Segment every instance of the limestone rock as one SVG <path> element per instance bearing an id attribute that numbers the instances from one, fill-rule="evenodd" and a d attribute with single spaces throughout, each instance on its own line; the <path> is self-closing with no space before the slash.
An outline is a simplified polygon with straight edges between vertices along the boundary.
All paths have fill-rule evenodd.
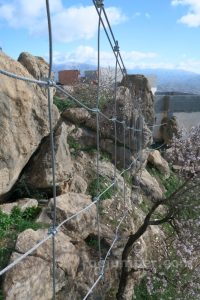
<path id="1" fill-rule="evenodd" d="M 166 160 L 163 158 L 158 150 L 152 150 L 149 154 L 148 158 L 148 162 L 150 162 L 155 168 L 159 170 L 161 174 L 165 176 L 167 179 L 170 175 L 170 169 L 168 164 Z"/>
<path id="2" fill-rule="evenodd" d="M 29 256 L 23 260 L 15 267 L 6 273 L 3 288 L 5 295 L 6 295 L 5 300 L 23 299 L 39 300 L 41 299 L 48 300 L 52 299 L 52 240 L 50 239 L 47 241 L 34 251 L 33 256 Z M 75 278 L 78 269 L 79 261 L 79 256 L 75 246 L 71 243 L 69 237 L 60 231 L 55 235 L 56 251 L 56 292 L 60 291 L 66 284 L 66 275 L 69 281 Z M 19 235 L 16 244 L 16 251 L 12 255 L 11 262 L 20 256 L 17 252 L 24 253 L 45 237 L 47 236 L 47 230 L 42 229 L 35 231 L 31 229 L 27 229 Z"/>
<path id="3" fill-rule="evenodd" d="M 96 208 L 95 204 L 88 209 L 88 210 L 84 211 L 80 214 L 64 224 L 63 229 L 65 233 L 74 238 L 86 238 L 89 234 L 93 232 L 96 221 Z M 57 222 L 59 223 L 81 210 L 92 203 L 90 197 L 86 195 L 74 193 L 71 192 L 57 197 L 56 206 Z M 52 198 L 49 205 L 51 209 L 53 203 L 53 199 Z"/>
<path id="4" fill-rule="evenodd" d="M 52 178 L 51 157 L 50 138 L 48 137 L 41 145 L 39 150 L 35 156 L 33 157 L 27 170 L 26 171 L 26 176 L 27 184 L 32 188 L 43 189 L 47 189 L 52 187 Z M 65 182 L 67 182 L 71 179 L 73 171 L 72 170 L 72 165 L 71 158 L 67 142 L 67 130 L 66 126 L 63 122 L 62 125 L 56 129 L 54 136 L 55 145 L 54 150 L 55 150 L 56 172 L 56 185 L 61 188 Z"/>
<path id="5" fill-rule="evenodd" d="M 69 108 L 71 109 L 67 109 L 62 113 L 62 117 L 63 117 L 72 122 L 78 125 L 85 123 L 91 116 L 89 112 L 84 108 Z"/>
<path id="6" fill-rule="evenodd" d="M 137 129 L 142 129 L 140 140 L 141 140 L 141 147 L 144 148 L 152 141 L 152 136 L 151 132 L 135 107 L 134 108 L 133 98 L 130 91 L 127 87 L 121 86 L 117 88 L 116 100 L 117 112 L 117 119 L 122 121 L 126 119 L 126 124 L 131 124 Z M 115 129 L 114 122 L 107 120 L 104 116 L 100 115 L 99 118 L 100 127 L 100 131 L 102 138 L 114 140 L 114 135 Z M 135 142 L 138 138 L 139 133 L 135 131 L 134 134 L 130 134 L 130 133 L 127 129 L 125 139 L 126 143 L 132 150 L 137 151 Z M 110 119 L 114 117 L 114 100 L 110 100 L 107 104 L 103 109 L 103 113 Z M 117 130 L 117 139 L 118 143 L 123 144 L 124 136 L 124 129 L 123 124 L 118 123 L 116 124 Z M 93 116 L 86 121 L 86 127 L 96 131 L 96 118 L 97 117 Z"/>
<path id="7" fill-rule="evenodd" d="M 55 235 L 56 251 L 56 262 L 58 267 L 65 271 L 68 275 L 74 278 L 78 267 L 79 261 L 78 254 L 74 245 L 70 242 L 70 238 L 65 235 L 61 230 Z M 34 246 L 38 241 L 43 239 L 47 234 L 47 230 L 42 229 L 35 231 L 31 229 L 27 229 L 19 235 L 16 243 L 15 250 L 21 253 L 24 253 Z M 43 244 L 35 250 L 34 255 L 39 257 L 47 261 L 51 261 L 52 257 L 52 242 L 50 238 L 48 241 Z"/>
<path id="8" fill-rule="evenodd" d="M 26 52 L 22 52 L 19 57 L 18 60 L 28 71 L 33 77 L 39 80 L 43 78 L 43 79 L 48 77 L 49 68 L 49 64 L 41 57 L 31 55 L 31 54 Z"/>
<path id="9" fill-rule="evenodd" d="M 72 180 L 70 187 L 70 192 L 73 192 L 83 194 L 86 192 L 87 188 L 87 183 L 83 178 L 78 175 L 75 175 Z"/>
<path id="10" fill-rule="evenodd" d="M 49 65 L 43 58 L 38 56 L 34 56 L 27 52 L 22 52 L 19 57 L 18 60 L 28 71 L 35 79 L 40 80 L 44 80 L 48 77 L 49 69 Z M 36 88 L 38 90 L 42 91 L 42 92 L 46 97 L 47 95 L 47 91 L 45 87 L 37 85 Z M 56 91 L 55 87 L 54 89 L 53 87 L 53 93 L 57 92 Z M 51 76 L 52 80 L 54 78 L 53 74 L 52 72 Z"/>
<path id="11" fill-rule="evenodd" d="M 132 74 L 124 77 L 121 83 L 121 85 L 125 86 L 130 88 L 132 96 L 135 100 L 136 101 L 135 105 L 137 106 L 141 106 L 142 112 L 145 118 L 145 122 L 148 124 L 152 125 L 154 122 L 154 100 L 153 95 L 151 91 L 151 88 L 147 79 L 144 75 Z"/>
<path id="12" fill-rule="evenodd" d="M 8 214 L 10 214 L 13 208 L 16 207 L 20 208 L 22 212 L 23 211 L 27 208 L 36 207 L 38 206 L 38 201 L 36 199 L 24 198 L 25 199 L 21 199 L 15 202 L 9 203 L 7 203 L 0 205 L 0 210 L 5 213 Z"/>
<path id="13" fill-rule="evenodd" d="M 52 272 L 51 267 L 52 263 L 44 260 L 39 257 L 29 256 L 23 260 L 16 266 L 6 273 L 6 274 L 3 286 L 3 291 L 5 295 L 5 300 L 14 300 L 19 299 L 23 300 L 27 299 L 32 300 L 51 300 L 53 295 L 52 288 Z M 65 284 L 65 275 L 63 270 L 57 269 L 56 276 L 56 291 L 58 292 Z M 14 252 L 11 257 L 11 262 L 17 259 L 21 255 Z"/>
<path id="14" fill-rule="evenodd" d="M 172 141 L 173 136 L 178 136 L 179 128 L 176 118 L 177 117 L 169 117 L 167 112 L 164 111 L 160 117 L 160 124 L 164 124 L 159 127 L 158 125 L 157 128 L 154 128 L 154 139 L 158 142 L 164 143 L 168 145 L 170 145 Z"/>
<path id="15" fill-rule="evenodd" d="M 130 90 L 127 87 L 121 86 L 117 88 L 116 98 L 117 118 L 120 122 L 125 121 L 127 126 L 135 127 L 136 131 L 126 129 L 125 137 L 126 147 L 126 164 L 129 165 L 133 151 L 135 153 L 152 143 L 152 132 L 151 132 L 142 116 L 136 108 L 136 106 Z M 65 111 L 63 115 L 68 122 L 77 123 L 81 126 L 73 135 L 83 147 L 85 145 L 90 146 L 96 146 L 96 130 L 97 128 L 96 115 L 90 113 L 84 109 L 77 108 L 73 108 Z M 104 115 L 99 114 L 100 144 L 101 149 L 107 151 L 114 158 L 115 147 L 114 143 L 115 137 L 115 122 L 110 120 L 114 117 L 115 112 L 114 110 L 115 104 L 113 99 L 110 99 L 101 109 Z M 124 126 L 121 122 L 116 123 L 117 135 L 117 145 L 118 163 L 122 168 L 123 160 L 124 127 Z"/>
<path id="16" fill-rule="evenodd" d="M 37 216 L 36 222 L 46 224 L 50 225 L 49 226 L 49 228 L 52 224 L 52 221 L 48 214 L 49 214 L 49 209 L 47 207 L 43 207 L 41 212 L 38 217 Z"/>
<path id="17" fill-rule="evenodd" d="M 7 193 L 15 183 L 20 173 L 32 155 L 38 147 L 43 137 L 49 135 L 48 112 L 47 100 L 41 90 L 37 89 L 35 84 L 31 84 L 26 82 L 14 79 L 4 75 L 0 75 L 0 126 L 1 124 L 0 138 L 1 142 L 0 147 L 0 197 Z M 10 58 L 2 52 L 0 52 L 0 69 L 2 69 L 17 74 L 21 76 L 32 77 L 24 67 L 18 62 Z M 58 120 L 59 114 L 57 108 L 53 105 L 53 127 Z"/>
<path id="18" fill-rule="evenodd" d="M 141 176 L 136 176 L 136 181 L 137 179 L 142 189 L 145 193 L 146 195 L 151 197 L 152 200 L 158 200 L 162 198 L 163 194 L 163 193 L 156 179 L 150 175 L 150 173 L 145 169 L 141 171 Z"/>

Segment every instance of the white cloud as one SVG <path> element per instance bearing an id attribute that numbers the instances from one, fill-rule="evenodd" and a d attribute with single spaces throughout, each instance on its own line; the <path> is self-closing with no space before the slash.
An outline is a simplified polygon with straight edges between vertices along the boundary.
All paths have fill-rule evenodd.
<path id="1" fill-rule="evenodd" d="M 97 26 L 98 22 L 97 14 L 93 6 L 89 6 L 85 7 L 82 6 L 78 7 L 73 7 L 64 10 L 53 17 L 52 22 L 55 29 L 56 27 L 56 37 L 58 41 L 65 42 L 69 42 L 74 40 L 83 39 L 90 39 L 95 36 L 97 30 Z M 107 14 L 110 21 L 113 26 L 125 20 L 125 16 L 123 16 L 119 9 L 113 7 L 107 8 Z"/>
<path id="2" fill-rule="evenodd" d="M 180 23 L 182 23 L 190 27 L 199 27 L 200 25 L 200 1 L 198 0 L 172 0 L 172 5 L 177 6 L 179 5 L 188 6 L 188 10 L 187 14 L 181 17 L 178 21 Z"/>
<path id="3" fill-rule="evenodd" d="M 98 19 L 94 6 L 76 6 L 65 8 L 61 0 L 50 0 L 51 18 L 52 22 L 53 34 L 54 39 L 60 42 L 69 42 L 81 39 L 90 39 L 96 35 Z M 7 23 L 11 28 L 24 28 L 28 30 L 31 35 L 42 35 L 47 34 L 47 23 L 45 5 L 45 1 L 38 0 L 34 0 L 34 3 L 26 0 L 14 0 L 10 1 L 3 1 L 4 4 L 0 4 L 0 19 Z M 115 25 L 126 20 L 126 16 L 116 7 L 108 7 L 106 11 L 111 24 Z"/>
<path id="4" fill-rule="evenodd" d="M 144 68 L 150 68 L 154 69 L 158 68 L 169 69 L 181 69 L 193 72 L 200 73 L 200 60 L 196 60 L 185 57 L 187 56 L 182 56 L 180 61 L 175 63 L 162 61 L 156 53 L 152 52 L 147 52 L 131 51 L 129 52 L 125 51 L 121 51 L 122 57 L 124 61 L 125 65 L 127 69 L 139 68 L 143 69 Z M 96 66 L 97 64 L 97 51 L 93 47 L 87 46 L 80 46 L 72 52 L 67 53 L 65 55 L 59 52 L 54 52 L 54 58 L 53 60 L 55 65 L 69 63 L 76 65 L 79 63 L 83 63 L 90 64 Z M 115 67 L 115 59 L 113 53 L 108 51 L 101 51 L 101 67 Z"/>
<path id="5" fill-rule="evenodd" d="M 97 53 L 96 49 L 93 48 L 88 46 L 80 46 L 73 52 L 69 53 L 65 55 L 60 54 L 62 53 L 56 52 L 54 54 L 54 63 L 57 64 L 62 64 L 71 62 L 74 63 L 86 63 L 96 65 L 97 63 Z M 146 52 L 132 51 L 128 52 L 124 51 L 120 51 L 123 58 L 124 62 L 127 67 L 128 68 L 132 68 L 151 59 L 156 57 L 156 53 L 150 52 Z M 108 66 L 112 67 L 115 66 L 115 61 L 114 54 L 110 51 L 111 52 L 105 51 L 101 51 L 101 65 L 104 67 Z"/>

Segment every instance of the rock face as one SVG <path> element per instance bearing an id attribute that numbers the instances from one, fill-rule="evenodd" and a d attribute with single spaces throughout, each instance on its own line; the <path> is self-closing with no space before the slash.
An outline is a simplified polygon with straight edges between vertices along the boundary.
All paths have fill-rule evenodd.
<path id="1" fill-rule="evenodd" d="M 166 123 L 166 125 L 160 126 L 160 130 L 159 128 L 161 138 L 159 139 L 163 141 L 164 141 L 165 144 L 169 144 L 169 146 L 174 135 L 177 136 L 179 130 L 177 122 L 175 117 L 170 118 L 166 117 L 164 117 L 161 122 L 164 123 Z"/>
<path id="2" fill-rule="evenodd" d="M 143 120 L 137 109 L 134 107 L 132 95 L 130 90 L 123 86 L 117 87 L 116 104 L 117 112 L 116 110 L 117 118 L 120 122 L 125 121 L 127 126 L 133 127 L 138 130 L 142 130 L 141 135 L 141 147 L 146 148 L 151 142 L 152 137 L 150 131 L 146 125 L 145 120 Z M 100 131 L 102 139 L 109 139 L 114 142 L 115 128 L 115 123 L 108 120 L 103 116 L 99 115 Z M 126 130 L 126 134 L 125 138 L 127 146 L 130 147 L 132 151 L 137 151 L 135 143 L 136 135 L 138 136 L 138 131 L 137 133 L 130 130 L 130 131 Z M 110 100 L 103 109 L 102 109 L 107 118 L 112 119 L 114 116 L 114 100 Z M 117 141 L 119 144 L 123 144 L 124 136 L 124 128 L 123 124 L 116 122 L 117 137 Z M 92 116 L 86 122 L 86 127 L 96 131 L 96 118 Z"/>
<path id="3" fill-rule="evenodd" d="M 0 178 L 1 182 L 0 187 L 0 198 L 9 191 L 18 178 L 20 173 L 32 155 L 38 147 L 41 141 L 41 139 L 49 133 L 47 100 L 39 88 L 37 90 L 35 85 L 21 81 L 2 75 L 0 75 L 0 123 L 1 127 L 0 136 L 0 140 L 5 142 L 0 144 Z M 31 77 L 30 73 L 18 62 L 11 59 L 2 52 L 0 52 L 0 69 L 2 69 L 22 76 Z M 53 125 L 57 122 L 59 116 L 57 108 L 53 107 Z"/>
<path id="4" fill-rule="evenodd" d="M 56 208 L 57 220 L 59 223 L 71 216 L 80 210 L 84 209 L 88 205 L 92 203 L 91 199 L 88 195 L 74 193 L 70 193 L 64 194 L 58 197 L 57 196 Z M 96 216 L 96 206 L 94 205 L 89 209 L 81 213 L 81 214 L 67 222 L 63 227 L 68 235 L 74 237 L 79 237 L 84 239 L 93 231 L 93 227 L 95 227 L 96 221 L 95 214 Z M 50 208 L 52 207 L 53 201 L 51 200 L 50 204 Z"/>
<path id="5" fill-rule="evenodd" d="M 6 300 L 23 299 L 42 300 L 40 299 L 48 300 L 52 299 L 52 242 L 51 238 L 34 252 L 34 256 L 30 256 L 25 259 L 10 271 L 6 275 L 4 283 L 4 292 L 6 295 Z M 65 284 L 65 274 L 74 279 L 79 263 L 79 258 L 76 249 L 70 241 L 68 237 L 61 232 L 60 232 L 55 236 L 56 242 L 56 291 L 59 291 Z M 19 255 L 17 252 L 24 253 L 34 246 L 38 241 L 43 239 L 47 234 L 46 230 L 42 230 L 34 231 L 29 229 L 19 234 L 16 246 L 16 250 L 13 254 L 11 260 L 16 259 Z M 38 276 L 39 273 L 42 276 Z M 30 269 L 31 271 L 31 277 L 30 274 Z"/>
<path id="6" fill-rule="evenodd" d="M 179 128 L 176 118 L 177 117 L 170 117 L 168 112 L 166 112 L 164 111 L 163 113 L 157 116 L 157 125 L 154 129 L 154 140 L 158 142 L 164 143 L 170 146 L 173 136 L 178 136 Z M 158 126 L 159 124 L 163 124 L 159 126 Z M 160 119 L 160 123 L 159 121 Z"/>
<path id="7" fill-rule="evenodd" d="M 26 181 L 28 185 L 32 189 L 36 188 L 39 189 L 47 189 L 52 187 L 52 180 L 51 155 L 50 138 L 48 137 L 41 145 L 40 149 L 30 162 L 28 168 L 25 172 Z M 56 178 L 56 187 L 60 188 L 71 179 L 73 171 L 72 170 L 72 164 L 69 149 L 67 142 L 67 135 L 68 135 L 66 126 L 63 122 L 62 125 L 55 130 L 54 139 L 54 145 L 56 168 L 55 166 L 56 172 L 55 176 Z"/>
<path id="8" fill-rule="evenodd" d="M 146 215 L 139 205 L 148 195 L 153 200 L 161 199 L 162 191 L 157 181 L 145 170 L 147 159 L 147 152 L 145 148 L 151 143 L 152 135 L 148 125 L 153 122 L 153 99 L 146 79 L 142 76 L 131 76 L 131 89 L 129 89 L 125 77 L 117 90 L 117 118 L 119 122 L 115 120 L 114 102 L 112 98 L 102 107 L 103 115 L 99 113 L 100 141 L 100 154 L 98 163 L 96 153 L 90 150 L 96 148 L 96 133 L 97 125 L 95 112 L 89 112 L 82 108 L 72 108 L 65 111 L 60 116 L 55 108 L 53 114 L 55 162 L 56 184 L 58 195 L 56 201 L 56 226 L 65 221 L 58 229 L 55 235 L 56 295 L 56 300 L 79 300 L 83 299 L 100 274 L 102 263 L 99 256 L 99 240 L 101 245 L 101 258 L 107 257 L 103 278 L 98 283 L 88 299 L 95 300 L 115 299 L 118 284 L 121 265 L 121 255 L 128 237 L 139 229 Z M 46 197 L 38 202 L 44 204 L 41 214 L 35 221 L 51 228 L 53 213 L 53 203 L 52 194 L 46 191 L 52 190 L 51 150 L 49 133 L 47 100 L 45 96 L 46 90 L 38 86 L 19 81 L 0 75 L 0 123 L 2 127 L 0 134 L 0 195 L 4 195 L 10 190 L 17 179 L 25 182 L 27 188 L 30 192 L 39 190 L 46 192 Z M 30 255 L 6 273 L 2 284 L 5 300 L 52 300 L 52 242 L 51 237 Z M 145 234 L 137 241 L 130 253 L 131 268 L 146 268 L 149 261 L 154 259 L 161 249 L 162 231 L 158 228 L 149 227 Z M 0 68 L 24 76 L 40 79 L 48 75 L 48 64 L 38 57 L 34 57 L 27 53 L 22 53 L 19 58 L 19 62 L 13 61 L 4 54 L 0 52 Z M 40 229 L 36 231 L 28 229 L 18 235 L 13 253 L 10 260 L 12 262 L 48 235 L 47 229 Z M 125 296 L 125 300 L 131 300 L 134 286 L 145 273 L 137 271 L 133 277 L 128 278 L 127 290 Z M 156 153 L 150 161 L 161 171 L 167 173 L 167 166 L 163 166 L 163 160 Z M 18 199 L 17 205 L 23 208 L 38 203 L 33 199 Z M 8 213 L 14 204 L 6 203 L 2 209 Z M 99 206 L 92 202 L 92 198 L 99 195 Z M 115 130 L 117 130 L 117 156 L 115 152 Z M 131 167 L 124 171 L 124 161 L 128 167 L 132 161 Z M 124 122 L 126 123 L 126 132 L 124 137 Z M 99 225 L 97 221 L 97 209 L 99 213 Z M 120 169 L 113 165 L 116 156 L 116 164 Z M 126 142 L 126 148 L 124 152 L 124 138 Z M 97 176 L 100 180 L 97 188 Z M 138 182 L 134 188 L 134 180 Z M 97 167 L 99 176 L 96 175 Z"/>
<path id="9" fill-rule="evenodd" d="M 127 167 L 129 165 L 133 155 L 137 153 L 141 149 L 145 148 L 152 143 L 152 134 L 145 121 L 135 106 L 131 92 L 127 87 L 121 86 L 117 88 L 116 103 L 116 108 L 117 120 L 120 122 L 116 122 L 111 121 L 115 114 L 114 107 L 114 100 L 111 99 L 102 109 L 104 116 L 99 113 L 100 143 L 101 149 L 109 153 L 115 159 L 115 127 L 117 132 L 117 162 L 118 166 L 123 166 L 123 154 L 124 150 L 123 147 L 124 139 L 125 137 L 126 149 L 126 156 L 125 158 Z M 96 147 L 96 132 L 97 128 L 96 115 L 90 113 L 84 109 L 78 108 L 71 108 L 62 113 L 63 118 L 74 124 L 79 124 L 79 127 L 72 135 L 80 144 L 83 148 L 85 144 L 90 147 Z M 126 124 L 126 127 L 130 127 L 130 129 L 124 132 L 123 120 Z"/>
<path id="10" fill-rule="evenodd" d="M 19 57 L 18 60 L 28 71 L 34 78 L 39 80 L 43 80 L 48 77 L 49 69 L 49 65 L 43 58 L 38 56 L 34 56 L 29 53 L 25 52 L 22 52 Z M 47 92 L 45 88 L 41 86 L 37 85 L 36 88 L 37 90 L 42 91 L 42 93 L 46 96 L 47 96 Z M 53 79 L 53 74 L 52 72 L 51 78 Z M 55 89 L 53 89 L 53 92 L 55 92 Z"/>
<path id="11" fill-rule="evenodd" d="M 145 120 L 146 123 L 151 125 L 154 124 L 154 102 L 153 95 L 150 88 L 148 81 L 146 77 L 142 75 L 126 75 L 128 76 L 124 77 L 121 84 L 124 86 L 130 87 L 130 90 L 133 98 L 135 102 L 133 104 L 135 108 L 140 107 L 141 107 Z"/>
<path id="12" fill-rule="evenodd" d="M 23 260 L 23 262 L 19 263 L 17 267 L 12 269 L 11 271 L 7 273 L 5 280 L 4 288 L 4 292 L 6 295 L 5 299 L 8 300 L 22 299 L 39 300 L 51 300 L 53 295 L 52 290 L 52 285 L 51 270 L 50 263 L 44 260 L 39 257 L 30 256 Z M 58 290 L 62 288 L 65 284 L 65 280 L 64 271 L 60 270 L 57 273 L 58 277 L 56 278 L 57 288 Z M 21 254 L 13 253 L 11 260 L 12 261 L 18 258 Z M 31 277 L 30 274 L 30 269 L 31 271 Z M 37 276 L 40 274 L 42 276 Z"/>
<path id="13" fill-rule="evenodd" d="M 142 189 L 145 193 L 147 196 L 151 196 L 152 201 L 159 200 L 162 198 L 163 194 L 163 193 L 156 179 L 150 175 L 148 171 L 146 169 L 142 170 L 141 176 L 136 176 L 136 181 L 137 179 Z"/>
<path id="14" fill-rule="evenodd" d="M 26 52 L 22 52 L 19 57 L 18 60 L 28 71 L 34 78 L 38 79 L 38 80 L 43 78 L 48 77 L 49 66 L 47 62 L 41 57 L 31 55 L 31 54 Z"/>
<path id="15" fill-rule="evenodd" d="M 62 114 L 62 116 L 73 123 L 78 125 L 86 123 L 87 120 L 91 118 L 91 116 L 89 112 L 84 108 L 72 108 L 65 110 Z"/>

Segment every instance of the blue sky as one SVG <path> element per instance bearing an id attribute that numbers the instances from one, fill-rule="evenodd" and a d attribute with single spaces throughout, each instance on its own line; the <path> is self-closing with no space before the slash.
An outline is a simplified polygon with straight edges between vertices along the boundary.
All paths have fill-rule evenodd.
<path id="1" fill-rule="evenodd" d="M 121 52 L 127 68 L 160 68 L 183 69 L 200 73 L 200 47 L 199 43 L 200 35 L 200 0 L 104 0 L 105 7 L 113 28 L 116 37 L 119 41 Z M 50 4 L 52 17 L 54 61 L 55 64 L 69 62 L 75 62 L 95 64 L 96 59 L 97 16 L 91 0 L 50 0 Z M 46 57 L 48 56 L 48 42 L 47 25 L 45 7 L 45 0 L 36 0 L 32 1 L 24 0 L 0 0 L 0 45 L 3 49 L 3 51 L 12 57 L 17 58 L 22 51 L 27 51 L 35 55 Z M 101 58 L 101 62 L 103 66 L 111 65 L 114 63 L 112 53 L 102 31 Z"/>

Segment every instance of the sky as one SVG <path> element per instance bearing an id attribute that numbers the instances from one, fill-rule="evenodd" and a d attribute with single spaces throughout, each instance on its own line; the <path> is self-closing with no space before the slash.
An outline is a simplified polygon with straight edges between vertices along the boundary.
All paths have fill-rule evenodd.
<path id="1" fill-rule="evenodd" d="M 112 27 L 115 36 L 119 43 L 121 53 L 127 69 L 140 68 L 155 68 L 180 69 L 200 73 L 200 0 L 104 0 L 104 5 Z M 53 58 L 54 64 L 73 63 L 79 63 L 96 64 L 97 60 L 97 30 L 98 18 L 92 0 L 49 0 L 50 4 L 51 16 L 53 32 Z M 48 38 L 47 23 L 45 7 L 45 0 L 36 0 L 32 1 L 24 0 L 0 0 L 0 45 L 4 52 L 15 59 L 17 59 L 20 53 L 25 51 L 38 56 L 48 58 Z M 110 47 L 102 29 L 101 34 L 101 66 L 114 66 L 114 58 Z"/>

